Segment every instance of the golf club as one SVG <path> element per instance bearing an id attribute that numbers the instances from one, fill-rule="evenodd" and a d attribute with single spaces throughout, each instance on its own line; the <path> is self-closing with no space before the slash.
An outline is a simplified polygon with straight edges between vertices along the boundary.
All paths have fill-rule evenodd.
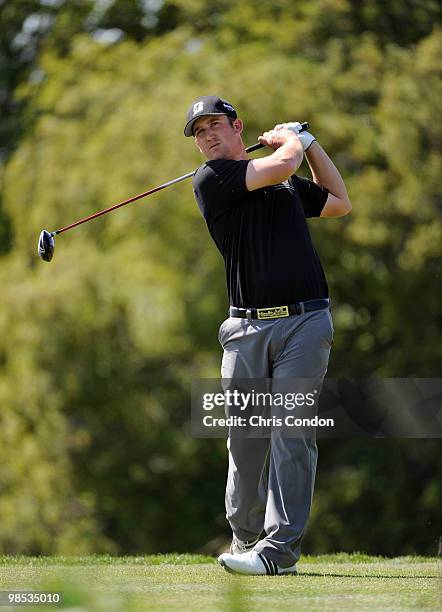
<path id="1" fill-rule="evenodd" d="M 126 200 L 91 215 L 62 228 L 51 232 L 44 230 L 40 233 L 38 244 L 38 254 L 42 260 L 49 262 L 52 260 L 55 248 L 55 244 L 54 237 L 78 226 L 101 216 L 135 201 L 159 191 L 167 187 L 189 178 L 195 174 L 195 170 L 188 173 Z M 266 146 L 260 143 L 257 143 L 245 149 L 248 154 Z M 301 126 L 300 132 L 309 129 L 310 126 L 308 122 L 303 122 Z"/>

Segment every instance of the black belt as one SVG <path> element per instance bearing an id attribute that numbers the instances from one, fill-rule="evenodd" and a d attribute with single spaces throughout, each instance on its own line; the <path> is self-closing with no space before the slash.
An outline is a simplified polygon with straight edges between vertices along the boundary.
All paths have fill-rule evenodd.
<path id="1" fill-rule="evenodd" d="M 264 308 L 239 308 L 232 306 L 230 307 L 229 312 L 231 317 L 252 319 L 266 320 L 303 314 L 308 312 L 330 308 L 331 302 L 329 298 L 320 299 L 310 300 L 289 305 Z"/>

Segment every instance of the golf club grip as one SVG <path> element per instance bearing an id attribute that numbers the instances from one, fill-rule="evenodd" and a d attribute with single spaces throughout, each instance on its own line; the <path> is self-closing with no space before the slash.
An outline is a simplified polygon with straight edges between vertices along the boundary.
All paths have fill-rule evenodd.
<path id="1" fill-rule="evenodd" d="M 248 154 L 257 150 L 265 147 L 266 145 L 259 143 L 257 143 L 245 149 Z M 307 130 L 311 127 L 310 126 L 308 122 L 303 122 L 301 125 L 301 132 Z"/>

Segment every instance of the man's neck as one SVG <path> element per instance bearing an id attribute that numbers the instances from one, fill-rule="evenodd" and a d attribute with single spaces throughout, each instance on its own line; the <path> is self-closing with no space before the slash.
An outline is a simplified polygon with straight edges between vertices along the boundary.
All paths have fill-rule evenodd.
<path id="1" fill-rule="evenodd" d="M 242 141 L 242 139 L 234 149 L 233 148 L 230 156 L 229 154 L 229 159 L 236 160 L 234 161 L 244 160 L 248 160 L 249 158 L 244 145 Z"/>

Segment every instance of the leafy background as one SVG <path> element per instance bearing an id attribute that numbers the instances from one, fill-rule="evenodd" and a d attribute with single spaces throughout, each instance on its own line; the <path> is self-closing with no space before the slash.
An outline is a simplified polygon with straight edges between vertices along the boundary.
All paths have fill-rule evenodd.
<path id="1" fill-rule="evenodd" d="M 183 119 L 191 101 L 205 92 L 224 96 L 238 108 L 246 124 L 245 142 L 252 145 L 262 131 L 283 120 L 306 120 L 343 173 L 354 208 L 346 219 L 310 223 L 328 278 L 333 300 L 336 333 L 329 376 L 436 377 L 441 369 L 440 249 L 442 230 L 438 184 L 440 176 L 440 27 L 438 3 L 430 0 L 390 1 L 324 0 L 310 1 L 156 0 L 0 0 L 0 494 L 0 552 L 35 554 L 110 552 L 120 554 L 178 551 L 216 551 L 229 537 L 223 502 L 227 454 L 223 440 L 196 440 L 189 433 L 190 384 L 193 378 L 218 376 L 221 353 L 215 334 L 227 311 L 223 267 L 193 200 L 190 182 L 182 183 L 58 238 L 54 261 L 48 266 L 36 258 L 36 242 L 42 227 L 51 230 L 197 167 L 202 161 L 191 141 L 182 137 Z M 311 553 L 356 550 L 378 554 L 436 554 L 442 506 L 442 466 L 439 440 L 321 440 L 316 495 L 303 551 Z"/>

